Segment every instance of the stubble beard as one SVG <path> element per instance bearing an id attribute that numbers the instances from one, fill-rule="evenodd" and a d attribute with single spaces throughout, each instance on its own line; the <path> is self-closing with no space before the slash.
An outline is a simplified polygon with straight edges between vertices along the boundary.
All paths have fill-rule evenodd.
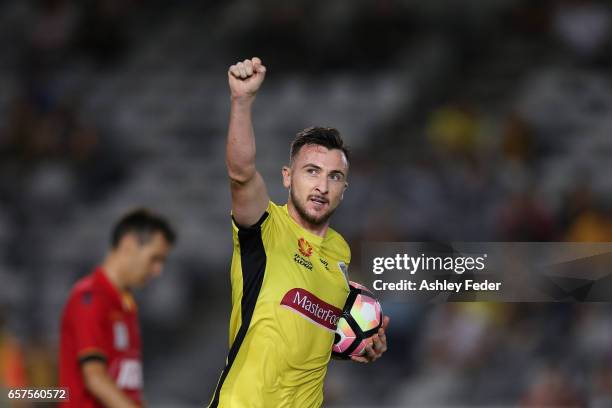
<path id="1" fill-rule="evenodd" d="M 310 224 L 314 226 L 320 226 L 328 222 L 333 213 L 334 213 L 335 209 L 331 209 L 327 212 L 319 217 L 313 217 L 312 215 L 308 214 L 305 208 L 297 199 L 294 194 L 293 189 L 290 189 L 290 198 L 293 205 L 300 217 L 304 220 Z"/>

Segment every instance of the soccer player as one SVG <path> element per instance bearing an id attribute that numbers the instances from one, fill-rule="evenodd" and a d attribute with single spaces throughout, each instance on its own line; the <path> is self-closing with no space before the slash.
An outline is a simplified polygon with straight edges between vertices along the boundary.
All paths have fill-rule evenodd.
<path id="1" fill-rule="evenodd" d="M 151 279 L 160 275 L 167 256 L 176 239 L 175 232 L 164 218 L 145 209 L 137 209 L 123 216 L 114 227 L 111 238 L 111 247 L 102 265 L 74 285 L 64 309 L 61 323 L 60 356 L 60 386 L 69 388 L 69 402 L 64 403 L 64 407 L 87 408 L 101 407 L 126 408 L 142 407 L 142 385 L 141 343 L 136 305 L 131 293 L 132 289 L 140 287 Z"/>
<path id="2" fill-rule="evenodd" d="M 266 69 L 258 57 L 231 65 L 228 73 L 231 96 L 231 109 L 226 150 L 226 161 L 231 187 L 234 249 L 231 268 L 232 310 L 230 321 L 230 350 L 209 407 L 319 407 L 323 400 L 323 383 L 334 339 L 335 324 L 341 313 L 349 291 L 346 272 L 350 261 L 350 250 L 342 236 L 329 227 L 330 217 L 341 202 L 346 189 L 349 166 L 348 152 L 337 130 L 319 127 L 309 128 L 299 133 L 291 145 L 289 166 L 282 168 L 283 185 L 289 190 L 288 204 L 280 206 L 270 201 L 264 181 L 255 166 L 256 147 L 251 117 L 251 109 L 257 92 L 265 77 Z M 386 316 L 383 325 L 363 357 L 353 357 L 356 362 L 373 362 L 387 350 L 385 330 L 389 320 Z"/>

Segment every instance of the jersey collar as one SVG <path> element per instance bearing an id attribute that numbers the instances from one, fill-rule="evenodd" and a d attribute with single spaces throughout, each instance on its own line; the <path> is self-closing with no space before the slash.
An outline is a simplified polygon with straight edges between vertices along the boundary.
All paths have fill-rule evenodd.
<path id="1" fill-rule="evenodd" d="M 313 233 L 309 231 L 296 222 L 291 216 L 288 212 L 288 205 L 286 204 L 282 206 L 283 212 L 290 220 L 302 233 L 307 240 L 312 243 L 319 247 L 321 246 L 324 240 L 328 237 L 330 228 L 327 229 L 325 236 L 320 236 Z"/>
<path id="2" fill-rule="evenodd" d="M 109 280 L 101 266 L 99 266 L 94 270 L 95 278 L 99 285 L 107 294 L 111 296 L 116 303 L 120 304 L 123 310 L 128 311 L 134 311 L 136 308 L 136 304 L 130 291 L 123 291 L 118 288 Z"/>

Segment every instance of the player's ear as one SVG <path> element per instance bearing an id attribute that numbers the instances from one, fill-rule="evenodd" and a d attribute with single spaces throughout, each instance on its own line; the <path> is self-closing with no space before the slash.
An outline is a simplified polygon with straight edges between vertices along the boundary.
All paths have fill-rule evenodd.
<path id="1" fill-rule="evenodd" d="M 290 188 L 291 184 L 291 171 L 290 167 L 287 166 L 283 166 L 282 170 L 283 184 L 285 188 Z"/>
<path id="2" fill-rule="evenodd" d="M 342 200 L 344 196 L 344 194 L 347 189 L 349 185 L 348 182 L 345 182 L 341 195 L 340 199 Z"/>
<path id="3" fill-rule="evenodd" d="M 132 233 L 126 233 L 120 240 L 118 245 L 118 249 L 121 251 L 125 251 L 129 252 L 133 251 L 139 246 L 139 242 L 137 237 L 136 234 Z"/>

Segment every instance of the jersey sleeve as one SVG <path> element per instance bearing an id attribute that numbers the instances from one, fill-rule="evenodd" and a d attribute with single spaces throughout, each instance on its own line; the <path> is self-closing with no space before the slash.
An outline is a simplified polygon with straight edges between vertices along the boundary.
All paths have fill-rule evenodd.
<path id="1" fill-rule="evenodd" d="M 238 245 L 238 233 L 245 234 L 267 234 L 269 231 L 274 229 L 279 215 L 279 207 L 273 202 L 269 200 L 268 206 L 258 222 L 251 226 L 245 227 L 237 224 L 232 215 L 233 239 L 235 245 Z"/>
<path id="2" fill-rule="evenodd" d="M 351 262 L 352 256 L 352 254 L 350 248 L 350 247 L 345 241 L 346 262 L 347 267 L 347 269 Z"/>
<path id="3" fill-rule="evenodd" d="M 77 294 L 74 300 L 72 322 L 74 328 L 77 357 L 80 363 L 90 360 L 99 360 L 106 361 L 108 357 L 108 352 L 110 348 L 109 339 L 109 318 L 108 314 L 109 310 L 106 302 L 102 295 L 93 291 L 89 291 Z"/>

